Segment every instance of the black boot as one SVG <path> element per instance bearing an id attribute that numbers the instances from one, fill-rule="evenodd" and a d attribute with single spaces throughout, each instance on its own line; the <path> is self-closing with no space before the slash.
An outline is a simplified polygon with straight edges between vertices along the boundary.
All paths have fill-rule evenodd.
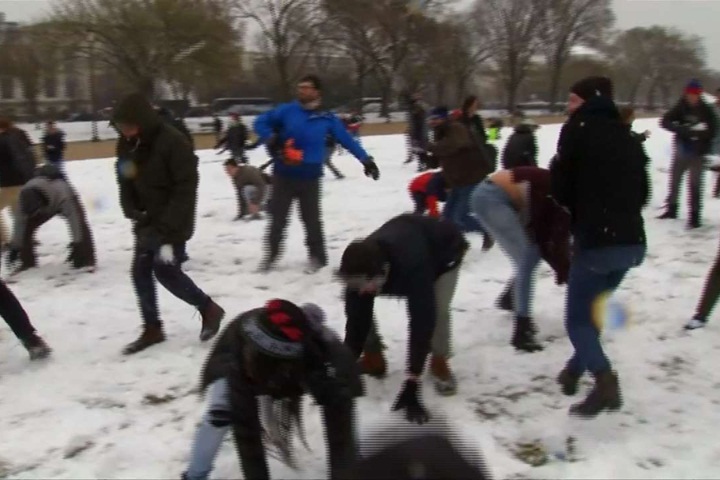
<path id="1" fill-rule="evenodd" d="M 573 396 L 577 393 L 578 389 L 579 383 L 581 376 L 567 367 L 565 367 L 560 373 L 557 378 L 557 383 L 561 386 L 561 390 L 564 395 L 569 396 Z"/>
<path id="2" fill-rule="evenodd" d="M 498 298 L 496 302 L 496 305 L 498 309 L 510 312 L 514 310 L 513 304 L 512 287 L 511 283 L 503 292 Z"/>
<path id="3" fill-rule="evenodd" d="M 201 309 L 202 325 L 200 336 L 200 340 L 203 342 L 207 341 L 214 337 L 218 332 L 220 328 L 220 324 L 225 315 L 224 309 L 222 308 L 211 299 L 209 299 L 207 305 Z"/>
<path id="4" fill-rule="evenodd" d="M 693 229 L 700 228 L 702 225 L 699 212 L 694 211 L 690 213 L 690 217 L 688 221 L 688 226 L 687 224 L 688 229 Z"/>
<path id="5" fill-rule="evenodd" d="M 678 205 L 676 204 L 668 204 L 666 207 L 666 211 L 661 215 L 656 218 L 660 219 L 677 219 L 678 209 Z"/>
<path id="6" fill-rule="evenodd" d="M 166 338 L 161 324 L 144 324 L 143 331 L 139 338 L 126 346 L 123 350 L 123 355 L 132 355 L 148 348 L 156 344 L 164 342 Z"/>
<path id="7" fill-rule="evenodd" d="M 572 406 L 570 409 L 570 414 L 585 418 L 592 418 L 605 410 L 614 411 L 620 409 L 622 405 L 622 400 L 621 393 L 617 376 L 614 372 L 609 370 L 595 374 L 595 385 L 586 399 L 582 402 Z"/>
<path id="8" fill-rule="evenodd" d="M 511 343 L 517 350 L 523 351 L 531 353 L 542 351 L 543 347 L 538 343 L 535 337 L 536 333 L 535 327 L 529 317 L 517 316 L 516 318 L 514 331 Z"/>
<path id="9" fill-rule="evenodd" d="M 49 357 L 52 351 L 43 339 L 34 332 L 31 336 L 21 341 L 28 352 L 31 361 L 37 360 L 41 360 Z"/>

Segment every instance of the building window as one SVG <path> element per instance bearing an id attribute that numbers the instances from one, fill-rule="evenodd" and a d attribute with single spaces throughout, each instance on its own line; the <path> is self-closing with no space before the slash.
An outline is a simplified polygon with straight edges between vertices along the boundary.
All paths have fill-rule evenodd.
<path id="1" fill-rule="evenodd" d="M 14 78 L 9 76 L 0 76 L 0 98 L 7 99 L 14 99 Z"/>

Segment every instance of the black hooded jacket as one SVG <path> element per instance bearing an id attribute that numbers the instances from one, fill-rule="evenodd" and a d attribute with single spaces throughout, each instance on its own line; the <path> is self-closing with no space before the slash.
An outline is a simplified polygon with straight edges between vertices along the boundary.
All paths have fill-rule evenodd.
<path id="1" fill-rule="evenodd" d="M 157 110 L 159 116 L 167 123 L 183 134 L 184 137 L 186 138 L 193 148 L 194 151 L 195 145 L 194 138 L 182 118 L 176 117 L 174 115 L 170 110 L 164 107 L 162 107 Z"/>
<path id="2" fill-rule="evenodd" d="M 224 377 L 228 380 L 232 413 L 232 425 L 239 457 L 245 479 L 269 479 L 269 472 L 262 437 L 262 428 L 259 415 L 257 396 L 271 394 L 277 398 L 297 397 L 309 392 L 321 407 L 329 456 L 331 478 L 335 478 L 335 473 L 353 461 L 356 453 L 356 445 L 353 416 L 355 398 L 363 395 L 363 387 L 358 366 L 353 355 L 331 331 L 323 329 L 315 339 L 320 348 L 314 349 L 316 355 L 306 354 L 304 360 L 304 376 L 294 385 L 289 385 L 282 391 L 269 391 L 263 383 L 257 383 L 247 376 L 245 366 L 245 350 L 252 347 L 242 332 L 242 324 L 256 315 L 266 315 L 265 308 L 257 308 L 238 315 L 223 331 L 210 353 L 201 376 L 201 387 L 203 391 L 214 381 Z"/>
<path id="3" fill-rule="evenodd" d="M 572 114 L 561 130 L 556 157 L 550 165 L 552 194 L 556 201 L 569 210 L 572 217 L 572 228 L 575 244 L 583 248 L 596 248 L 620 245 L 638 245 L 646 242 L 642 210 L 649 200 L 649 181 L 646 169 L 649 160 L 640 142 L 633 138 L 627 125 L 622 122 L 617 108 L 612 100 L 602 95 L 591 98 Z"/>
<path id="4" fill-rule="evenodd" d="M 537 159 L 538 149 L 533 127 L 526 124 L 520 124 L 515 129 L 513 133 L 509 138 L 504 148 L 502 155 L 502 169 L 508 169 L 526 166 L 537 166 Z"/>
<path id="5" fill-rule="evenodd" d="M 144 97 L 135 94 L 127 97 L 120 102 L 113 116 L 113 124 L 125 123 L 139 126 L 139 136 L 129 139 L 120 136 L 116 146 L 117 160 L 116 171 L 120 194 L 120 202 L 125 217 L 135 221 L 135 233 L 138 237 L 155 236 L 163 243 L 181 243 L 190 239 L 194 232 L 198 182 L 198 160 L 183 134 L 163 121 Z"/>
<path id="6" fill-rule="evenodd" d="M 713 139 L 717 131 L 717 125 L 718 121 L 712 107 L 701 100 L 697 105 L 692 106 L 683 97 L 676 105 L 663 116 L 660 123 L 663 128 L 674 133 L 676 142 L 695 155 L 706 155 L 711 151 Z M 696 130 L 692 128 L 704 123 L 705 130 Z"/>

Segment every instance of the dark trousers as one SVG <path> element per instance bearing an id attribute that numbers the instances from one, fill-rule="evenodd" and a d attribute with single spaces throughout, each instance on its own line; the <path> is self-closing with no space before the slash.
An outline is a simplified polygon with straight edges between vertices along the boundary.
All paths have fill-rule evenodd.
<path id="1" fill-rule="evenodd" d="M 17 298 L 4 282 L 0 281 L 0 315 L 5 321 L 19 340 L 23 341 L 33 336 L 35 330 L 30 321 L 27 314 Z"/>
<path id="2" fill-rule="evenodd" d="M 641 264 L 644 258 L 646 248 L 642 245 L 635 246 L 616 246 L 592 249 L 578 249 L 574 254 L 569 275 L 566 300 L 566 328 L 571 342 L 574 348 L 574 353 L 567 365 L 569 370 L 580 375 L 588 371 L 594 374 L 609 370 L 611 367 L 600 342 L 600 331 L 593 319 L 594 302 L 604 293 L 610 294 L 616 290 L 624 278 L 628 270 Z"/>
<path id="3" fill-rule="evenodd" d="M 675 154 L 672 162 L 669 180 L 669 193 L 666 201 L 669 206 L 677 206 L 680 192 L 681 183 L 685 174 L 688 173 L 689 204 L 690 212 L 700 215 L 702 206 L 702 195 L 704 176 L 704 156 L 695 154 L 689 151 L 679 143 L 675 144 Z"/>
<path id="4" fill-rule="evenodd" d="M 182 270 L 179 263 L 183 252 L 183 244 L 173 244 L 173 250 L 174 262 L 166 264 L 159 261 L 157 252 L 139 249 L 136 243 L 131 270 L 132 281 L 137 295 L 143 320 L 146 325 L 157 325 L 161 323 L 159 313 L 155 279 L 173 295 L 198 309 L 202 309 L 210 299 Z"/>
<path id="5" fill-rule="evenodd" d="M 241 184 L 235 179 L 233 179 L 233 185 L 235 190 L 238 209 L 237 217 L 239 218 L 242 217 L 248 213 L 248 207 L 245 198 L 241 189 Z"/>
<path id="6" fill-rule="evenodd" d="M 471 215 L 470 206 L 470 199 L 474 190 L 477 185 L 472 185 L 451 188 L 443 213 L 443 217 L 453 222 L 464 232 L 483 232 L 483 229 L 478 221 Z"/>
<path id="7" fill-rule="evenodd" d="M 410 192 L 414 205 L 414 213 L 421 215 L 425 213 L 426 209 L 426 202 L 427 194 L 420 192 Z"/>
<path id="8" fill-rule="evenodd" d="M 290 207 L 296 198 L 299 203 L 301 220 L 304 225 L 306 234 L 306 244 L 310 257 L 324 265 L 328 263 L 321 214 L 321 184 L 320 179 L 298 179 L 274 176 L 270 209 L 271 218 L 269 224 L 266 242 L 268 249 L 268 261 L 273 262 L 279 257 L 281 246 L 287 225 Z"/>

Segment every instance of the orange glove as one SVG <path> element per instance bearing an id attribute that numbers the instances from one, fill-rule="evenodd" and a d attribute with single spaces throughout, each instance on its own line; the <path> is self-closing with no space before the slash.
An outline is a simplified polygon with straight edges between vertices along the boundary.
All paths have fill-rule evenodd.
<path id="1" fill-rule="evenodd" d="M 286 163 L 292 165 L 297 165 L 301 163 L 303 159 L 303 151 L 295 148 L 294 139 L 290 139 L 286 140 L 283 151 L 283 156 Z"/>

